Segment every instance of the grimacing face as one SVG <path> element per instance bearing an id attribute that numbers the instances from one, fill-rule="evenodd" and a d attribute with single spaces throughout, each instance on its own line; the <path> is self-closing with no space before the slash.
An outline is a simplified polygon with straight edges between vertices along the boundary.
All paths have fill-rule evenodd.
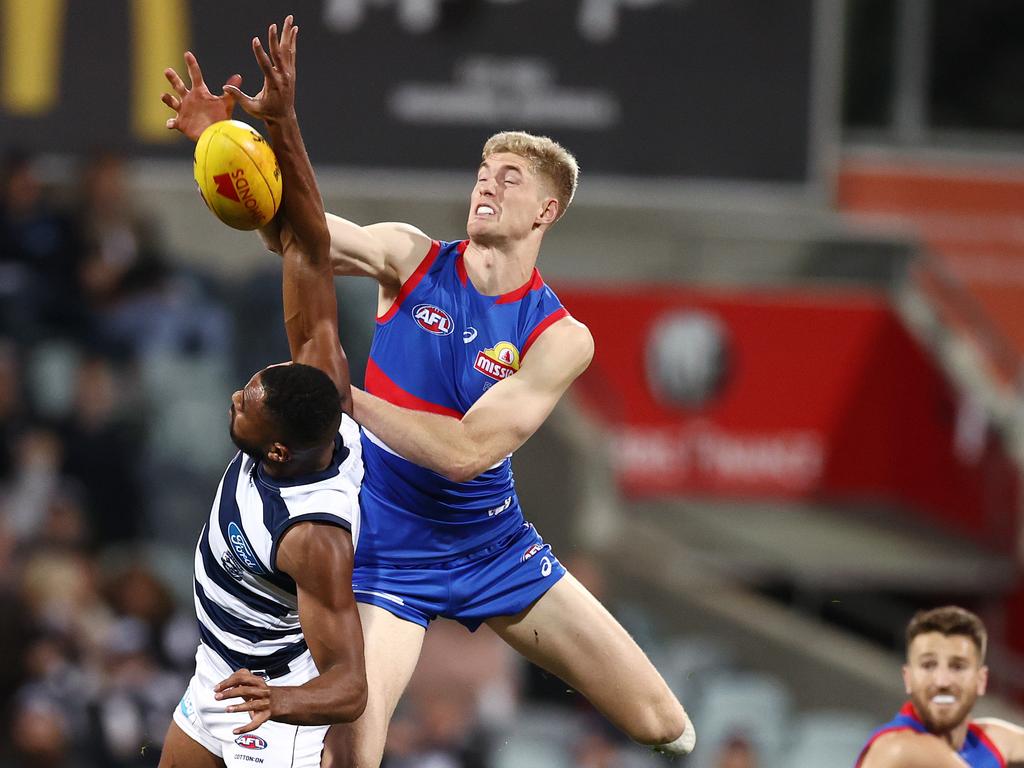
<path id="1" fill-rule="evenodd" d="M 543 179 L 533 172 L 527 160 L 517 154 L 499 152 L 488 156 L 479 166 L 476 183 L 473 188 L 466 232 L 478 243 L 489 246 L 523 238 L 539 223 L 553 223 L 558 213 L 558 202 L 549 192 Z"/>
<path id="2" fill-rule="evenodd" d="M 906 691 L 925 725 L 932 734 L 940 735 L 952 731 L 968 718 L 978 697 L 986 692 L 988 668 L 981 663 L 979 650 L 971 638 L 963 635 L 944 635 L 939 632 L 928 632 L 915 636 L 908 649 L 908 659 L 902 670 Z"/>

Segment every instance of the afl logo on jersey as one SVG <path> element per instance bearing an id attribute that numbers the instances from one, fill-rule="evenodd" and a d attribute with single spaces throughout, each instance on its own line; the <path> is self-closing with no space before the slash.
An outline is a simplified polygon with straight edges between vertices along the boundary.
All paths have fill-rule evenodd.
<path id="1" fill-rule="evenodd" d="M 452 333 L 454 326 L 453 320 L 449 314 L 435 305 L 427 304 L 418 304 L 412 310 L 413 317 L 421 328 L 434 335 L 445 336 Z"/>
<path id="2" fill-rule="evenodd" d="M 519 370 L 520 364 L 520 354 L 517 348 L 509 342 L 498 342 L 493 348 L 485 349 L 478 353 L 474 365 L 476 370 L 497 381 L 504 380 Z"/>

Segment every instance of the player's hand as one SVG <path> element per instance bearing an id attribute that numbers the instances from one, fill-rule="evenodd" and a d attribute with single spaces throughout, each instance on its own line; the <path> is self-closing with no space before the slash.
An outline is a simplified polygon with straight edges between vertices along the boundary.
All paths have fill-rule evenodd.
<path id="1" fill-rule="evenodd" d="M 205 84 L 201 70 L 195 56 L 190 52 L 186 52 L 184 56 L 192 88 L 187 88 L 182 79 L 173 68 L 166 69 L 164 74 L 175 93 L 163 93 L 161 101 L 176 112 L 175 116 L 167 120 L 166 125 L 167 129 L 178 130 L 193 141 L 197 141 L 204 129 L 213 123 L 230 118 L 235 105 L 235 94 L 227 92 L 229 86 L 236 89 L 241 85 L 242 79 L 241 75 L 236 74 L 229 78 L 224 87 L 224 93 L 220 96 L 214 96 Z"/>
<path id="2" fill-rule="evenodd" d="M 250 722 L 233 730 L 234 734 L 239 735 L 255 730 L 272 717 L 274 710 L 275 689 L 269 686 L 264 678 L 256 675 L 246 669 L 240 669 L 214 687 L 215 699 L 219 700 L 242 697 L 243 702 L 226 707 L 225 712 L 249 712 L 251 717 Z"/>
<path id="3" fill-rule="evenodd" d="M 264 49 L 259 37 L 254 38 L 252 44 L 253 51 L 265 78 L 262 90 L 254 97 L 244 94 L 236 85 L 227 84 L 224 90 L 232 95 L 249 115 L 268 121 L 285 119 L 294 115 L 296 42 L 299 28 L 293 24 L 293 18 L 290 14 L 285 20 L 278 35 L 277 24 L 272 24 L 268 30 L 269 53 Z"/>

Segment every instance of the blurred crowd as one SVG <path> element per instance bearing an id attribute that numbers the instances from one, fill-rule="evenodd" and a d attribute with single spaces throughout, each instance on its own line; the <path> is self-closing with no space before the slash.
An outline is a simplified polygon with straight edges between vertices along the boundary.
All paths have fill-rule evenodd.
<path id="1" fill-rule="evenodd" d="M 5 629 L 0 634 L 0 703 L 6 733 L 0 740 L 0 764 L 16 766 L 155 766 L 168 718 L 190 674 L 197 635 L 189 605 L 167 585 L 178 561 L 147 545 L 160 528 L 153 524 L 155 494 L 146 489 L 158 478 L 160 452 L 151 450 L 152 412 L 160 406 L 141 383 L 149 362 L 157 358 L 211 357 L 225 353 L 230 331 L 225 311 L 194 278 L 171 268 L 155 228 L 135 209 L 123 162 L 112 154 L 98 154 L 82 164 L 76 184 L 50 188 L 42 179 L 37 158 L 11 150 L 0 167 L 0 601 Z M 181 513 L 201 520 L 202 508 Z"/>

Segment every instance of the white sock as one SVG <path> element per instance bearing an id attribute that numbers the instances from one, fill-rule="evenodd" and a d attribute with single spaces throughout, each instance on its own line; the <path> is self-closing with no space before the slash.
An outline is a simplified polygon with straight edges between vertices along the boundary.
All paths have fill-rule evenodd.
<path id="1" fill-rule="evenodd" d="M 675 757 L 689 754 L 694 748 L 696 740 L 696 733 L 693 725 L 688 716 L 686 720 L 686 725 L 681 735 L 673 741 L 651 747 L 655 752 Z"/>

